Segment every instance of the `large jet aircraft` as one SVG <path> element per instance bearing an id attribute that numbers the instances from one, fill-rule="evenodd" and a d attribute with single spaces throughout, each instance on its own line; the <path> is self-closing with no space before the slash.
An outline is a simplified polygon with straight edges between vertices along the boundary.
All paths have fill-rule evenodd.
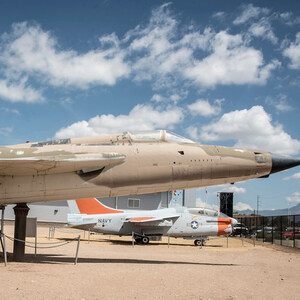
<path id="1" fill-rule="evenodd" d="M 151 210 L 119 210 L 108 207 L 104 205 L 94 198 L 88 198 L 90 199 L 68 200 L 68 204 L 71 212 L 68 216 L 68 225 L 74 228 L 112 235 L 127 236 L 133 235 L 136 243 L 148 244 L 151 237 L 159 237 L 163 236 L 178 237 L 193 239 L 195 245 L 202 245 L 207 236 L 228 235 L 232 233 L 232 225 L 237 224 L 237 221 L 220 212 L 204 208 L 189 208 L 179 207 Z"/>
<path id="2" fill-rule="evenodd" d="M 203 145 L 164 130 L 142 132 L 114 134 L 39 142 L 0 147 L 0 205 L 19 203 L 39 202 L 97 197 L 101 198 L 106 197 L 122 196 L 192 188 L 230 183 L 261 177 L 267 177 L 271 174 L 299 165 L 300 159 L 276 155 L 265 151 L 236 148 Z"/>

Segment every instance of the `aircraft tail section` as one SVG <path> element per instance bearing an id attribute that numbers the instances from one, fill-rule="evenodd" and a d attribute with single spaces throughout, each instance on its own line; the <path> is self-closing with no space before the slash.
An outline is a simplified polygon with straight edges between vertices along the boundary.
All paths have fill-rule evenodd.
<path id="1" fill-rule="evenodd" d="M 75 200 L 68 200 L 67 202 L 71 213 L 74 214 L 80 214 L 80 212 L 77 205 Z"/>
<path id="2" fill-rule="evenodd" d="M 69 200 L 68 203 L 69 207 L 72 213 L 89 214 L 87 215 L 96 214 L 106 214 L 119 213 L 123 213 L 124 211 L 119 210 L 111 208 L 106 206 L 100 202 L 95 198 L 87 198 L 89 199 L 85 199 Z"/>

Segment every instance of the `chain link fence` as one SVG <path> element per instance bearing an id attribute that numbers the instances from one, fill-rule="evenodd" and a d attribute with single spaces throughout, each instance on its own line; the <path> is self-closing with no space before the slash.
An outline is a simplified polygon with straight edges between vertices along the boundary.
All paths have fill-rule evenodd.
<path id="1" fill-rule="evenodd" d="M 236 218 L 239 222 L 243 224 L 248 228 L 248 232 L 247 236 L 254 238 L 259 241 L 291 247 L 300 248 L 300 215 L 283 215 L 281 216 L 240 216 Z"/>

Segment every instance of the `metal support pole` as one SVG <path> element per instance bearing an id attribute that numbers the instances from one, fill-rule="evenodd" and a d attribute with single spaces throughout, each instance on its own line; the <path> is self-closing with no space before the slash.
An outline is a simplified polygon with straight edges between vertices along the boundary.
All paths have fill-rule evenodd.
<path id="1" fill-rule="evenodd" d="M 75 263 L 74 263 L 76 266 L 77 262 L 79 249 L 80 239 L 80 234 L 78 237 L 78 240 L 76 252 Z"/>
<path id="2" fill-rule="evenodd" d="M 88 245 L 90 242 L 90 230 L 89 228 L 88 235 Z"/>
<path id="3" fill-rule="evenodd" d="M 0 237 L 0 241 L 2 248 L 5 262 L 5 266 L 7 265 L 6 250 L 5 243 L 4 226 L 4 214 L 5 206 L 2 206 L 1 204 L 0 209 L 2 210 L 1 219 Z"/>
<path id="4" fill-rule="evenodd" d="M 132 232 L 132 247 L 134 247 L 134 232 Z"/>
<path id="5" fill-rule="evenodd" d="M 169 191 L 167 191 L 166 196 L 167 208 L 169 208 Z M 161 202 L 162 204 L 162 199 L 163 195 L 161 192 Z"/>
<path id="6" fill-rule="evenodd" d="M 37 254 L 37 235 L 36 233 L 35 240 L 35 257 Z"/>
<path id="7" fill-rule="evenodd" d="M 19 203 L 14 207 L 15 217 L 15 228 L 14 235 L 15 241 L 14 239 L 13 256 L 13 260 L 16 261 L 23 261 L 25 252 L 26 227 L 27 214 L 28 214 L 29 209 L 26 203 Z"/>
<path id="8" fill-rule="evenodd" d="M 273 236 L 274 231 L 273 222 L 273 216 L 271 217 L 271 221 L 272 233 L 271 231 L 272 244 L 275 242 L 273 241 L 274 239 L 274 234 Z"/>
<path id="9" fill-rule="evenodd" d="M 296 245 L 294 244 L 296 243 L 295 238 L 295 215 L 293 215 L 293 236 L 294 234 L 293 239 L 293 247 L 295 248 Z"/>
<path id="10" fill-rule="evenodd" d="M 264 221 L 265 223 L 265 217 L 263 217 L 262 220 L 262 224 L 263 228 L 262 226 L 263 240 L 263 244 L 265 241 L 265 237 L 264 230 L 265 226 Z"/>
<path id="11" fill-rule="evenodd" d="M 282 216 L 280 216 L 280 244 L 282 247 L 282 230 L 283 232 L 282 227 L 282 222 L 283 224 L 282 220 Z"/>
<path id="12" fill-rule="evenodd" d="M 228 247 L 228 238 L 229 238 L 227 234 L 227 249 Z"/>
<path id="13" fill-rule="evenodd" d="M 3 250 L 4 256 L 5 266 L 7 266 L 7 254 L 6 249 L 5 236 L 6 235 L 2 234 L 3 242 Z"/>
<path id="14" fill-rule="evenodd" d="M 7 265 L 7 256 L 6 247 L 5 240 L 5 236 L 1 231 L 0 233 L 0 238 L 1 244 L 3 251 L 4 261 L 6 267 Z"/>
<path id="15" fill-rule="evenodd" d="M 3 234 L 4 230 L 4 214 L 5 206 L 0 206 L 1 211 L 2 209 L 1 220 L 1 231 Z"/>

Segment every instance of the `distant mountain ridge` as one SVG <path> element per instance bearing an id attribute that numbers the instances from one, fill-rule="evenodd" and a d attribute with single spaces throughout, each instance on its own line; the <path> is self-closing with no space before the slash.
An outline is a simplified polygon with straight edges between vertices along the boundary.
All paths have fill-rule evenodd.
<path id="1" fill-rule="evenodd" d="M 281 209 L 273 210 L 259 210 L 259 215 L 266 216 L 270 216 L 289 215 L 296 215 L 300 214 L 300 203 L 297 204 L 297 205 L 290 208 Z M 238 211 L 239 214 L 244 215 L 250 215 L 254 213 L 254 212 L 255 211 L 247 209 L 249 210 Z"/>

